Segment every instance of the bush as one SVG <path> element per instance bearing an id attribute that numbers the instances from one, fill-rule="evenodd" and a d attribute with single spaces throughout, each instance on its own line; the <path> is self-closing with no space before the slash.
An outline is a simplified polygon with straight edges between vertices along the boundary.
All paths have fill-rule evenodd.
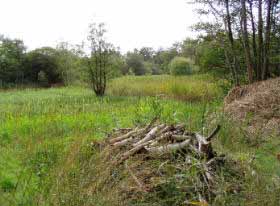
<path id="1" fill-rule="evenodd" d="M 170 70 L 170 73 L 173 75 L 187 75 L 192 73 L 191 65 L 188 59 L 183 57 L 175 57 L 171 62 L 169 66 Z"/>
<path id="2" fill-rule="evenodd" d="M 144 60 L 143 56 L 140 55 L 136 53 L 129 53 L 127 56 L 126 62 L 128 66 L 133 73 L 138 76 L 143 75 L 145 75 L 147 71 L 146 70 L 144 62 Z"/>

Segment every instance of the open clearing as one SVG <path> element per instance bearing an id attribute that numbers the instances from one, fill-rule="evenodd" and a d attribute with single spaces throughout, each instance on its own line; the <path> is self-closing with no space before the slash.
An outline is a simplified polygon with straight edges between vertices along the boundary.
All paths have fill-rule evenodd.
<path id="1" fill-rule="evenodd" d="M 194 103 L 151 97 L 127 97 L 109 96 L 102 98 L 95 97 L 91 90 L 80 88 L 70 88 L 33 89 L 1 92 L 0 109 L 1 113 L 0 120 L 0 205 L 113 205 L 114 197 L 109 194 L 105 195 L 101 190 L 99 194 L 92 194 L 89 188 L 92 180 L 94 164 L 91 157 L 98 154 L 91 149 L 91 142 L 104 137 L 114 128 L 131 127 L 148 123 L 156 116 L 160 116 L 160 121 L 167 123 L 185 123 L 189 130 L 202 132 L 202 127 L 207 134 L 218 122 L 223 126 L 213 145 L 217 151 L 225 154 L 237 162 L 238 168 L 245 175 L 239 191 L 235 194 L 221 193 L 218 198 L 217 205 L 235 205 L 236 201 L 249 205 L 277 205 L 279 201 L 279 187 L 280 165 L 276 155 L 280 150 L 280 138 L 270 137 L 265 139 L 248 138 L 239 126 L 235 126 L 220 114 L 222 104 L 221 93 L 218 93 L 214 101 L 202 98 Z M 231 182 L 228 187 L 235 183 Z"/>

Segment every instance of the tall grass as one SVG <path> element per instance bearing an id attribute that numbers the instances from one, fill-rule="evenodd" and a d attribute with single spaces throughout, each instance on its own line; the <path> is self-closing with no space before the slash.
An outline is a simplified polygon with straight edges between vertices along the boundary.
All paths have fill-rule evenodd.
<path id="1" fill-rule="evenodd" d="M 199 75 L 179 76 L 159 75 L 157 76 L 127 76 L 112 80 L 109 85 L 107 92 L 108 94 L 118 96 L 153 96 L 160 95 L 164 97 L 177 99 L 182 100 L 195 102 L 200 101 L 210 101 L 219 97 L 223 95 L 222 89 L 215 83 L 215 81 L 211 75 Z"/>
<path id="2" fill-rule="evenodd" d="M 54 89 L 11 91 L 1 93 L 0 100 L 0 108 L 1 112 L 0 123 L 0 205 L 48 205 L 54 194 L 60 198 L 59 204 L 75 195 L 78 199 L 81 198 L 78 194 L 72 194 L 75 179 L 75 170 L 83 171 L 83 168 L 77 167 L 77 158 L 81 151 L 92 141 L 96 139 L 105 137 L 107 133 L 116 127 L 126 127 L 149 122 L 156 115 L 160 115 L 162 120 L 168 122 L 188 122 L 188 127 L 199 129 L 201 124 L 200 120 L 205 108 L 203 103 L 196 104 L 179 102 L 168 100 L 161 100 L 156 98 L 124 97 L 111 97 L 109 96 L 102 98 L 95 97 L 94 93 L 90 90 L 79 88 L 57 88 Z M 53 186 L 63 180 L 58 177 L 63 177 L 64 173 L 68 174 L 73 172 L 73 179 L 69 180 L 68 185 L 71 191 L 63 191 L 66 193 L 58 194 L 53 192 Z M 211 109 L 215 110 L 217 104 L 213 103 Z M 77 202 L 72 205 L 79 205 Z"/>
<path id="3" fill-rule="evenodd" d="M 207 76 L 183 77 L 175 80 L 181 82 L 180 87 L 193 88 L 205 84 L 217 89 L 212 95 L 217 95 L 210 98 L 193 93 L 196 97 L 189 98 L 194 101 L 176 101 L 168 99 L 149 97 L 121 97 L 112 92 L 113 84 L 120 88 L 126 85 L 118 80 L 112 82 L 108 93 L 116 95 L 97 98 L 90 89 L 78 88 L 32 89 L 28 90 L 1 92 L 0 98 L 0 205 L 7 206 L 22 205 L 26 206 L 39 205 L 112 205 L 117 198 L 113 190 L 108 194 L 103 192 L 91 194 L 91 186 L 95 169 L 93 162 L 97 154 L 91 146 L 91 142 L 104 137 L 115 127 L 128 127 L 145 124 L 155 116 L 160 116 L 161 122 L 174 123 L 186 123 L 188 129 L 208 133 L 207 129 L 219 123 L 223 128 L 214 143 L 215 149 L 233 159 L 243 175 L 240 187 L 233 196 L 226 193 L 224 189 L 228 191 L 237 180 L 233 180 L 229 185 L 226 181 L 219 183 L 222 187 L 215 205 L 279 205 L 280 184 L 279 180 L 280 162 L 276 159 L 276 155 L 280 150 L 279 138 L 271 137 L 260 140 L 256 138 L 248 138 L 241 128 L 220 115 L 220 101 L 210 101 L 210 99 L 219 99 L 220 92 L 217 86 Z M 160 86 L 156 82 L 162 82 L 163 87 L 172 77 L 162 76 L 160 77 L 133 77 L 125 77 L 123 81 L 136 82 L 135 90 L 143 85 L 145 92 L 153 91 L 155 95 L 169 89 L 160 90 Z M 193 86 L 189 86 L 184 82 L 189 78 L 189 82 L 194 81 Z M 148 205 L 152 205 L 151 201 Z"/>

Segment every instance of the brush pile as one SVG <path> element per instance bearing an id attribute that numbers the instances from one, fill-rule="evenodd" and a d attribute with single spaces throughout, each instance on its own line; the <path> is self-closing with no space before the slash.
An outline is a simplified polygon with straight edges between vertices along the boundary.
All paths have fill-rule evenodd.
<path id="1" fill-rule="evenodd" d="M 121 129 L 116 130 L 117 137 L 112 137 L 108 140 L 110 145 L 115 149 L 118 148 L 124 148 L 126 150 L 116 162 L 116 164 L 120 164 L 131 156 L 135 155 L 137 153 L 147 153 L 151 155 L 161 155 L 173 153 L 180 151 L 186 154 L 191 154 L 199 158 L 205 158 L 210 161 L 215 155 L 212 148 L 211 141 L 213 137 L 217 134 L 220 129 L 219 125 L 207 138 L 197 133 L 190 132 L 185 130 L 185 125 L 181 124 L 177 125 L 173 125 L 159 124 L 154 125 L 154 119 L 149 125 L 144 128 L 137 128 L 133 129 L 129 128 Z"/>
<path id="2" fill-rule="evenodd" d="M 115 194 L 121 200 L 115 205 L 135 205 L 139 204 L 144 205 L 167 205 L 186 205 L 201 204 L 205 205 L 212 204 L 216 197 L 220 194 L 232 193 L 234 189 L 227 185 L 225 190 L 220 182 L 230 177 L 228 181 L 233 181 L 233 176 L 239 173 L 234 171 L 232 176 L 230 175 L 221 178 L 220 174 L 226 174 L 226 171 L 220 172 L 226 167 L 227 161 L 225 156 L 217 156 L 212 147 L 211 142 L 219 131 L 221 126 L 217 126 L 209 135 L 204 136 L 196 132 L 187 131 L 185 125 L 181 124 L 173 125 L 161 124 L 153 120 L 151 123 L 144 127 L 115 129 L 105 140 L 94 144 L 94 148 L 98 149 L 99 153 L 95 155 L 96 160 L 93 161 L 95 178 L 93 178 L 94 186 L 94 193 L 106 190 L 110 190 L 111 194 Z M 237 185 L 238 180 L 234 180 L 234 184 Z M 231 191 L 226 191 L 229 187 Z"/>

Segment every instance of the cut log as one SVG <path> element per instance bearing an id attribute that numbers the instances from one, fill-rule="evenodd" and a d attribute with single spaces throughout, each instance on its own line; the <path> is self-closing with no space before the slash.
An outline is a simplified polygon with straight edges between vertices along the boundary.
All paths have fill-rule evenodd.
<path id="1" fill-rule="evenodd" d="M 144 132 L 144 128 L 140 129 L 136 128 L 135 130 L 128 132 L 128 133 L 118 137 L 114 138 L 110 140 L 109 141 L 110 144 L 114 144 L 116 142 L 121 141 L 128 138 L 132 136 L 137 136 L 142 133 Z"/>
<path id="2" fill-rule="evenodd" d="M 133 138 L 131 137 L 126 139 L 125 139 L 121 141 L 119 141 L 113 144 L 114 147 L 116 148 L 124 146 L 128 144 L 133 141 Z"/>
<path id="3" fill-rule="evenodd" d="M 195 136 L 197 140 L 198 144 L 198 150 L 203 153 L 207 152 L 207 148 L 210 143 L 211 142 L 209 142 L 201 135 L 197 133 L 195 133 Z"/>
<path id="4" fill-rule="evenodd" d="M 159 142 L 162 140 L 167 139 L 171 137 L 173 133 L 170 131 L 168 132 L 167 132 L 156 138 L 155 140 Z"/>
<path id="5" fill-rule="evenodd" d="M 117 165 L 120 164 L 131 156 L 132 156 L 136 153 L 142 149 L 147 145 L 151 143 L 149 142 L 145 142 L 145 143 L 138 145 L 135 147 L 126 152 L 121 156 L 120 160 L 116 162 Z"/>
<path id="6" fill-rule="evenodd" d="M 176 141 L 183 141 L 187 139 L 191 139 L 192 137 L 191 136 L 181 135 L 171 135 L 171 138 Z"/>
<path id="7" fill-rule="evenodd" d="M 191 140 L 189 139 L 185 140 L 184 142 L 171 144 L 165 145 L 164 146 L 145 148 L 147 149 L 149 153 L 158 154 L 162 154 L 174 152 L 181 149 L 185 148 L 189 144 Z"/>
<path id="8" fill-rule="evenodd" d="M 128 138 L 132 135 L 136 133 L 138 130 L 138 128 L 136 128 L 136 129 L 125 134 L 121 136 L 114 138 L 110 140 L 109 139 L 109 143 L 113 144 L 113 143 L 124 140 L 124 139 Z"/>
<path id="9" fill-rule="evenodd" d="M 218 133 L 221 128 L 220 124 L 219 126 L 218 124 L 217 126 L 213 132 L 206 138 L 207 141 L 211 141 L 213 137 L 215 137 L 217 133 Z"/>
<path id="10" fill-rule="evenodd" d="M 161 125 L 155 127 L 142 139 L 133 145 L 135 147 L 144 143 L 151 140 L 156 136 L 157 132 L 165 127 L 165 124 L 161 124 Z"/>
<path id="11" fill-rule="evenodd" d="M 155 123 L 158 119 L 158 117 L 156 117 L 153 119 L 152 120 L 144 129 L 144 132 L 147 133 Z"/>

